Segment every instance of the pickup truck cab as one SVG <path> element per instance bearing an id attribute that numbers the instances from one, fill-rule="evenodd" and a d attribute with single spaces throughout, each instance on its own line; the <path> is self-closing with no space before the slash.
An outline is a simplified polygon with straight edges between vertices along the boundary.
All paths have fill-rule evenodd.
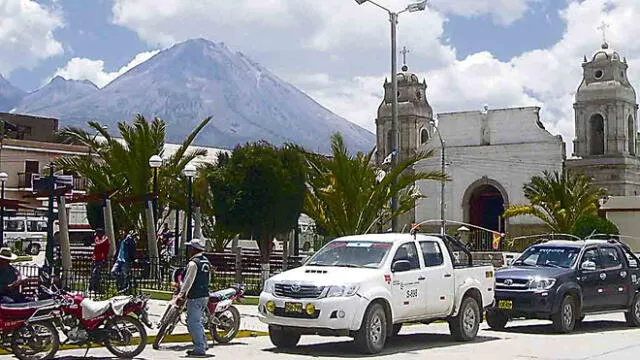
<path id="1" fill-rule="evenodd" d="M 503 329 L 510 319 L 519 317 L 551 320 L 556 331 L 562 333 L 571 332 L 588 314 L 608 312 L 624 312 L 627 322 L 632 326 L 640 326 L 640 298 L 638 294 L 640 286 L 640 262 L 626 245 L 616 240 L 598 240 L 568 241 L 555 240 L 540 242 L 528 248 L 510 267 L 496 271 L 496 306 L 487 311 L 487 321 L 490 327 L 496 329 Z"/>
<path id="2" fill-rule="evenodd" d="M 397 334 L 405 321 L 429 323 L 436 320 L 447 320 L 452 334 L 459 342 L 475 339 L 484 309 L 494 304 L 494 270 L 492 266 L 472 266 L 470 253 L 455 239 L 433 235 L 388 233 L 348 236 L 331 241 L 299 267 L 274 276 L 266 281 L 259 302 L 259 319 L 268 325 L 272 343 L 279 348 L 296 347 L 301 335 L 352 336 L 359 350 L 368 354 L 378 353 L 382 350 L 388 338 Z M 453 264 L 449 241 L 468 254 L 468 264 Z"/>

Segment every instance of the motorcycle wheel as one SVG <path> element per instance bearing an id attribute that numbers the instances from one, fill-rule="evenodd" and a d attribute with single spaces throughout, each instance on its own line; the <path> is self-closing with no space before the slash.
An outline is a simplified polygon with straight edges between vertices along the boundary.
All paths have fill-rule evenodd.
<path id="1" fill-rule="evenodd" d="M 217 315 L 222 325 L 218 326 L 212 324 L 210 328 L 210 332 L 213 338 L 219 343 L 227 343 L 234 339 L 237 335 L 240 327 L 240 314 L 235 306 L 230 306 L 227 310 L 222 313 Z"/>
<path id="2" fill-rule="evenodd" d="M 171 334 L 180 315 L 178 308 L 173 307 L 168 309 L 166 314 L 163 318 L 157 334 L 152 345 L 153 349 L 158 350 L 160 344 L 166 336 Z"/>
<path id="3" fill-rule="evenodd" d="M 119 316 L 109 320 L 104 328 L 108 331 L 113 331 L 117 333 L 119 338 L 117 339 L 107 339 L 104 344 L 107 349 L 114 355 L 120 358 L 132 358 L 137 356 L 143 351 L 147 344 L 147 333 L 142 323 L 136 318 L 129 316 Z M 139 333 L 139 339 L 134 338 L 134 331 Z"/>
<path id="4" fill-rule="evenodd" d="M 21 360 L 45 360 L 52 359 L 55 355 L 59 348 L 60 342 L 58 332 L 54 325 L 49 322 L 37 322 L 23 326 L 15 330 L 12 337 L 11 348 L 14 355 Z"/>

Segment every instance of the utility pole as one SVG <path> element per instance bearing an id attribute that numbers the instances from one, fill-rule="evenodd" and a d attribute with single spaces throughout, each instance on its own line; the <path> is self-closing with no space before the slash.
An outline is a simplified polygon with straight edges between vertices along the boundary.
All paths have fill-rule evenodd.
<path id="1" fill-rule="evenodd" d="M 396 34 L 398 18 L 398 14 L 394 12 L 390 12 L 389 14 L 391 25 L 391 70 L 392 92 L 392 107 L 391 140 L 392 155 L 391 162 L 391 168 L 395 169 L 397 165 L 398 147 L 398 98 L 397 69 L 397 55 Z M 398 232 L 399 230 L 398 218 L 394 216 L 392 219 L 392 232 Z M 394 194 L 392 198 L 391 209 L 392 214 L 396 212 L 398 204 L 397 203 L 397 196 Z"/>

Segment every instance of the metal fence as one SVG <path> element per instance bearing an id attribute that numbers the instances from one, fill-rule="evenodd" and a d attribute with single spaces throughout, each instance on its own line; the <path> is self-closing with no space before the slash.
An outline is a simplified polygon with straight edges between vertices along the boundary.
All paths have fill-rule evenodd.
<path id="1" fill-rule="evenodd" d="M 150 258 L 138 258 L 131 264 L 127 276 L 122 276 L 112 272 L 114 261 L 106 261 L 97 273 L 96 289 L 90 288 L 94 265 L 90 257 L 80 253 L 72 257 L 72 268 L 68 270 L 55 269 L 56 278 L 60 279 L 61 284 L 71 290 L 84 292 L 88 296 L 95 299 L 108 298 L 122 291 L 126 293 L 139 293 L 146 289 L 153 290 L 170 291 L 174 290 L 172 283 L 174 270 L 185 266 L 186 259 L 182 257 Z M 213 267 L 210 289 L 215 290 L 224 288 L 240 283 L 245 285 L 245 290 L 248 295 L 258 295 L 262 288 L 261 277 L 261 267 L 262 261 L 259 253 L 252 251 L 244 251 L 240 254 L 228 252 L 222 253 L 206 253 Z M 29 279 L 28 283 L 23 286 L 23 293 L 28 294 L 34 293 L 39 285 L 39 276 L 41 269 L 34 265 L 15 265 L 23 277 Z M 271 275 L 281 272 L 285 269 L 300 266 L 301 262 L 301 257 L 291 257 L 283 259 L 281 254 L 273 254 L 269 262 Z"/>

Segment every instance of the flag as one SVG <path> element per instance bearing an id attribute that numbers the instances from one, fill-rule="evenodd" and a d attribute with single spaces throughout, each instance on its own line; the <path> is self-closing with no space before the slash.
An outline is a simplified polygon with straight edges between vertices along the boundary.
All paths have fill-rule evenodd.
<path id="1" fill-rule="evenodd" d="M 492 249 L 495 250 L 499 249 L 500 243 L 501 240 L 504 235 L 500 233 L 496 232 L 492 232 Z"/>
<path id="2" fill-rule="evenodd" d="M 382 165 L 387 165 L 391 163 L 393 155 L 393 152 L 391 153 L 383 160 Z"/>

